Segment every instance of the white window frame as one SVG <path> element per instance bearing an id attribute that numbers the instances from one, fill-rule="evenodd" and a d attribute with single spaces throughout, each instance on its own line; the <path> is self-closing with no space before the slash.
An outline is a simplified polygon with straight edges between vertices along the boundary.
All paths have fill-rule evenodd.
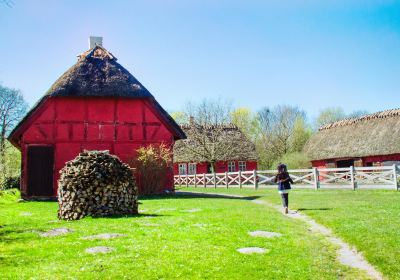
<path id="1" fill-rule="evenodd" d="M 179 163 L 179 175 L 187 175 L 187 164 L 185 163 Z"/>
<path id="2" fill-rule="evenodd" d="M 187 169 L 188 175 L 192 175 L 197 174 L 197 172 L 196 163 L 188 163 L 188 167 Z"/>
<path id="3" fill-rule="evenodd" d="M 236 172 L 236 163 L 233 161 L 228 161 L 228 172 Z"/>
<path id="4" fill-rule="evenodd" d="M 247 166 L 246 165 L 246 161 L 239 161 L 238 163 L 238 167 L 239 171 L 246 171 Z"/>

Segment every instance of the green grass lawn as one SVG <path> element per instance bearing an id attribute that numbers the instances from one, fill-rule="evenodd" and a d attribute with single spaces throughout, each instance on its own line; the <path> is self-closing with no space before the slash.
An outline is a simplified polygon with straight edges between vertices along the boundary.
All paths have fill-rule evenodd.
<path id="1" fill-rule="evenodd" d="M 313 218 L 318 222 L 332 229 L 335 234 L 361 251 L 368 261 L 380 270 L 388 279 L 400 279 L 400 192 L 379 190 L 359 190 L 355 191 L 347 190 L 302 190 L 298 189 L 291 192 L 289 199 L 289 208 L 297 209 Z M 227 189 L 223 188 L 213 189 L 193 188 L 192 191 L 201 191 L 227 193 L 246 195 L 260 195 L 263 199 L 276 204 L 281 204 L 280 197 L 276 190 Z"/>
<path id="2" fill-rule="evenodd" d="M 158 197 L 141 199 L 140 209 L 145 212 L 137 216 L 109 218 L 87 218 L 77 221 L 68 222 L 64 221 L 56 222 L 57 202 L 16 202 L 17 195 L 5 195 L 0 198 L 0 279 L 202 279 L 366 279 L 363 273 L 340 265 L 336 260 L 335 249 L 321 237 L 310 234 L 303 222 L 290 219 L 270 208 L 241 199 L 233 199 L 186 197 Z M 40 237 L 38 232 L 61 227 L 72 228 L 73 232 L 66 235 L 48 238 Z M 127 236 L 108 240 L 84 240 L 82 237 L 101 233 L 121 233 Z M 235 250 L 242 247 L 260 247 L 269 249 L 268 253 L 261 255 L 242 255 Z M 262 230 L 282 233 L 282 237 L 270 239 L 249 236 L 247 231 Z M 84 250 L 95 246 L 108 246 L 116 249 L 112 253 L 91 255 Z M 198 209 L 193 212 L 187 210 Z"/>

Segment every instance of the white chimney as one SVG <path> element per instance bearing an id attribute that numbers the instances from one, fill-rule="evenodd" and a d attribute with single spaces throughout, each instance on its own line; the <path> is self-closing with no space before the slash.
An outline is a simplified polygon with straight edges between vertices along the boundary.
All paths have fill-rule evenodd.
<path id="1" fill-rule="evenodd" d="M 90 36 L 89 39 L 89 49 L 91 49 L 95 47 L 96 46 L 102 46 L 102 44 L 103 38 L 101 37 L 94 36 Z"/>

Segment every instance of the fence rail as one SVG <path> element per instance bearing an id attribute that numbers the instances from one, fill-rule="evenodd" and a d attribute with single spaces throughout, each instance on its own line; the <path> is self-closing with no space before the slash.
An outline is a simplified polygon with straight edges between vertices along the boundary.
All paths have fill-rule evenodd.
<path id="1" fill-rule="evenodd" d="M 289 170 L 290 175 L 294 182 L 294 188 L 312 188 L 316 189 L 325 188 L 349 188 L 353 189 L 362 188 L 373 188 L 392 189 L 399 190 L 399 180 L 400 176 L 398 167 L 394 165 L 383 167 L 360 167 L 338 168 L 325 168 L 297 169 Z M 256 189 L 260 187 L 266 187 L 274 185 L 274 181 L 276 170 L 254 170 L 252 171 L 226 172 L 224 173 L 209 173 L 189 175 L 174 175 L 174 185 L 181 186 L 207 187 L 211 186 L 215 187 L 237 187 L 241 188 L 246 187 L 252 187 Z"/>

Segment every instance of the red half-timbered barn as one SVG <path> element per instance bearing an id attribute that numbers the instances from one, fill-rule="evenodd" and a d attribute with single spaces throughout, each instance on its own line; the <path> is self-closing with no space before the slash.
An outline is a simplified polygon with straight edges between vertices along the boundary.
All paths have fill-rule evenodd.
<path id="1" fill-rule="evenodd" d="M 313 135 L 305 145 L 304 150 L 309 156 L 314 167 L 326 167 L 330 168 L 356 166 L 354 167 L 371 166 L 390 166 L 394 164 L 400 165 L 400 109 L 395 109 L 375 113 L 356 118 L 347 119 L 328 124 L 320 128 L 318 132 Z"/>
<path id="2" fill-rule="evenodd" d="M 181 129 L 144 86 L 124 68 L 119 64 L 114 56 L 99 44 L 92 44 L 92 48 L 78 56 L 78 61 L 53 84 L 49 90 L 10 134 L 9 139 L 15 146 L 21 150 L 22 159 L 21 176 L 21 189 L 23 197 L 55 197 L 57 192 L 57 182 L 60 170 L 66 162 L 73 159 L 83 150 L 107 150 L 116 155 L 123 161 L 128 163 L 134 159 L 136 151 L 139 147 L 151 144 L 156 145 L 162 143 L 172 147 L 176 139 L 185 139 L 185 134 Z M 172 169 L 165 183 L 165 189 L 172 189 L 173 185 Z"/>

